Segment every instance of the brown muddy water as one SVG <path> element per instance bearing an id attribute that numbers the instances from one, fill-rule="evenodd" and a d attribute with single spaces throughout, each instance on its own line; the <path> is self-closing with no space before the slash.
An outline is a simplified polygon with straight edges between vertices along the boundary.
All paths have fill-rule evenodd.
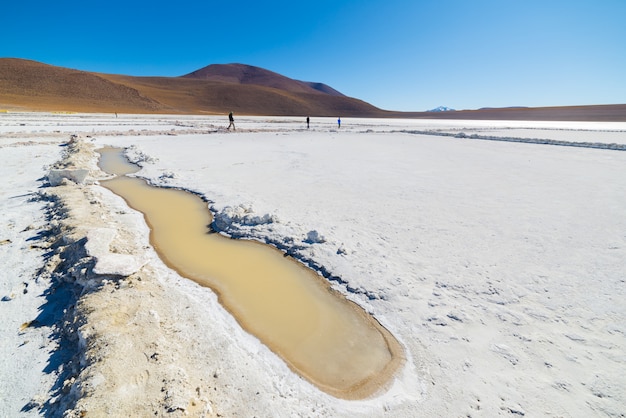
<path id="1" fill-rule="evenodd" d="M 130 207 L 143 213 L 151 231 L 150 240 L 155 249 L 167 265 L 183 276 L 211 289 L 217 293 L 221 304 L 234 316 L 244 329 L 251 333 L 278 355 L 296 372 L 324 391 L 334 396 L 347 399 L 364 399 L 383 389 L 390 381 L 403 360 L 401 347 L 395 338 L 371 316 L 360 307 L 332 289 L 326 281 L 313 271 L 270 246 L 253 241 L 231 239 L 210 231 L 212 216 L 205 201 L 193 194 L 185 191 L 151 186 L 141 179 L 125 176 L 139 170 L 138 166 L 128 163 L 119 147 L 99 149 L 101 170 L 118 176 L 100 184 L 124 199 Z"/>

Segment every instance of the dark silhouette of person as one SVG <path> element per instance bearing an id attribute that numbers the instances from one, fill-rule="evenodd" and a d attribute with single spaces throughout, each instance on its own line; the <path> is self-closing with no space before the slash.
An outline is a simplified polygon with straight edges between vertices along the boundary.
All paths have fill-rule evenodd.
<path id="1" fill-rule="evenodd" d="M 233 130 L 236 130 L 234 122 L 233 112 L 230 112 L 228 116 L 229 118 L 229 122 L 230 122 L 228 127 L 227 130 L 231 130 L 230 129 L 232 126 Z"/>
<path id="2" fill-rule="evenodd" d="M 307 127 L 307 129 L 309 129 L 310 119 L 307 115 L 306 121 Z"/>

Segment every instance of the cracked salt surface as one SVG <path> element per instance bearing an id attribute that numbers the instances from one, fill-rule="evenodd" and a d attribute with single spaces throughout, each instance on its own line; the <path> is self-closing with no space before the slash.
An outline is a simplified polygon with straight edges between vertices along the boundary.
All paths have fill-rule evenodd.
<path id="1" fill-rule="evenodd" d="M 106 285 L 114 297 L 120 327 L 146 320 L 145 332 L 155 332 L 152 345 L 140 343 L 132 350 L 110 344 L 110 360 L 132 371 L 156 353 L 160 363 L 147 362 L 166 383 L 164 405 L 173 410 L 192 397 L 210 415 L 305 416 L 336 417 L 500 415 L 605 417 L 623 415 L 624 394 L 611 388 L 626 387 L 623 356 L 626 339 L 623 274 L 626 269 L 626 199 L 626 153 L 619 151 L 478 140 L 390 132 L 402 130 L 461 129 L 468 126 L 503 129 L 508 137 L 527 136 L 523 129 L 536 128 L 538 138 L 578 140 L 565 129 L 584 131 L 597 142 L 620 142 L 615 133 L 626 130 L 623 124 L 370 120 L 342 119 L 342 132 L 334 131 L 335 119 L 313 119 L 308 133 L 298 118 L 243 118 L 236 133 L 221 133 L 228 123 L 217 117 L 149 116 L 120 115 L 121 123 L 99 136 L 99 123 L 116 124 L 106 115 L 69 118 L 59 115 L 33 114 L 18 117 L 26 126 L 1 125 L 0 153 L 8 163 L 3 169 L 3 236 L 12 243 L 0 246 L 0 258 L 17 279 L 30 283 L 27 294 L 2 303 L 4 358 L 46 358 L 36 344 L 21 345 L 19 325 L 34 318 L 16 304 L 37 293 L 33 275 L 40 262 L 35 252 L 21 251 L 18 231 L 33 223 L 42 224 L 39 206 L 17 206 L 18 196 L 38 190 L 43 165 L 54 162 L 62 139 L 36 131 L 66 128 L 41 126 L 49 122 L 68 126 L 67 133 L 88 134 L 96 145 L 133 146 L 145 156 L 141 175 L 153 183 L 192 190 L 209 197 L 215 213 L 242 206 L 250 219 L 272 216 L 273 222 L 254 225 L 234 217 L 223 232 L 292 247 L 294 256 L 325 269 L 335 288 L 376 316 L 400 340 L 407 352 L 407 364 L 387 392 L 365 401 L 341 401 L 323 394 L 279 364 L 260 344 L 237 332 L 215 300 L 198 288 L 184 284 L 153 261 L 150 266 L 167 286 L 168 294 L 186 308 L 172 311 L 146 297 L 134 299 L 138 309 L 130 309 L 127 302 L 132 294 L 140 295 L 151 282 L 133 280 L 131 286 Z M 0 393 L 10 401 L 0 403 L 10 416 L 30 402 L 35 408 L 20 414 L 36 416 L 38 402 L 48 396 L 36 361 L 3 363 Z M 143 401 L 142 394 L 163 389 L 139 373 L 125 389 Z M 204 134 L 165 135 L 178 123 L 197 126 Z M 18 392 L 8 383 L 15 374 L 30 387 Z M 20 294 L 19 282 L 12 283 L 1 295 Z M 146 135 L 125 131 L 132 124 L 147 127 Z M 326 241 L 307 242 L 308 233 L 315 229 Z M 208 339 L 198 332 L 208 319 L 212 328 Z M 116 406 L 131 408 L 132 399 L 119 396 Z M 147 401 L 140 406 L 154 412 L 161 401 Z M 115 208 L 115 199 L 104 194 L 97 199 Z M 157 323 L 149 311 L 160 312 Z M 110 375 L 101 388 L 115 381 Z M 427 319 L 438 318 L 446 327 Z M 94 325 L 108 318 L 93 318 Z M 185 357 L 175 354 L 185 347 Z M 204 324 L 195 323 L 203 314 Z"/>

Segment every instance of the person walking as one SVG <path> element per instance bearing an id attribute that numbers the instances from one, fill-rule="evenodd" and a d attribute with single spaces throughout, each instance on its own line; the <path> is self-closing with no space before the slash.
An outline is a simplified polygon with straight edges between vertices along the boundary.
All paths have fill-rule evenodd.
<path id="1" fill-rule="evenodd" d="M 308 115 L 306 119 L 307 129 L 309 129 L 310 125 L 310 119 Z"/>
<path id="2" fill-rule="evenodd" d="M 338 128 L 341 128 L 341 118 L 339 117 L 337 121 L 338 125 Z"/>
<path id="3" fill-rule="evenodd" d="M 233 130 L 236 130 L 234 122 L 233 112 L 230 112 L 229 115 L 229 122 L 230 122 L 228 127 L 227 130 L 231 130 L 230 129 L 232 126 Z"/>

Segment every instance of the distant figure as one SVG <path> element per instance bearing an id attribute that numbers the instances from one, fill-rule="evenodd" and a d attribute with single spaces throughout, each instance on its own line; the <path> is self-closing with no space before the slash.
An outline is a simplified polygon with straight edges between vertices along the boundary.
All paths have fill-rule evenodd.
<path id="1" fill-rule="evenodd" d="M 229 122 L 230 122 L 228 127 L 227 130 L 231 130 L 230 129 L 232 126 L 233 130 L 236 130 L 235 126 L 234 121 L 233 113 L 231 111 L 229 114 Z"/>
<path id="2" fill-rule="evenodd" d="M 338 128 L 342 127 L 341 126 L 341 121 L 340 116 L 337 121 L 338 125 Z"/>
<path id="3" fill-rule="evenodd" d="M 309 119 L 308 115 L 306 119 L 307 129 L 309 129 L 310 123 L 310 118 Z"/>

